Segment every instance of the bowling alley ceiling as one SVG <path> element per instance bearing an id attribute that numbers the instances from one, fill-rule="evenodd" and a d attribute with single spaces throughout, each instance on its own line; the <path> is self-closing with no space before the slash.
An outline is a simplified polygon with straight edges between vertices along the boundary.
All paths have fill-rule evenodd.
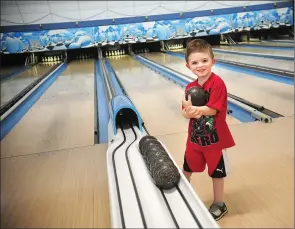
<path id="1" fill-rule="evenodd" d="M 280 1 L 6 1 L 1 0 L 1 26 L 25 25 L 34 24 L 41 24 L 52 23 L 69 22 L 95 20 L 142 16 L 166 14 L 186 12 L 193 11 L 206 10 L 235 7 L 277 2 Z"/>

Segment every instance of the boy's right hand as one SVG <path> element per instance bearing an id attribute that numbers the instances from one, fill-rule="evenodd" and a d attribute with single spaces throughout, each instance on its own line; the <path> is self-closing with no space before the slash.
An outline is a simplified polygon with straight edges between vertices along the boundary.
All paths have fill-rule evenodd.
<path id="1" fill-rule="evenodd" d="M 192 106 L 191 97 L 191 95 L 188 95 L 188 99 L 187 101 L 184 94 L 184 96 L 182 101 L 182 105 L 184 108 L 185 109 L 188 107 Z"/>
<path id="2" fill-rule="evenodd" d="M 191 110 L 188 108 L 192 107 L 191 97 L 192 96 L 188 95 L 188 99 L 187 101 L 184 94 L 184 96 L 182 102 L 183 109 L 182 112 L 184 117 L 188 119 L 190 119 L 192 115 L 193 114 L 191 114 L 188 112 L 187 111 Z"/>

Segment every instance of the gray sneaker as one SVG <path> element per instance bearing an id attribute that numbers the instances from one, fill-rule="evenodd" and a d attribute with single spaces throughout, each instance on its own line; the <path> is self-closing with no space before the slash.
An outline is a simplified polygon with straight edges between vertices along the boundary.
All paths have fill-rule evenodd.
<path id="1" fill-rule="evenodd" d="M 226 206 L 224 202 L 223 206 L 220 206 L 215 203 L 214 203 L 210 206 L 209 211 L 214 219 L 217 221 L 219 220 L 228 213 L 227 207 Z"/>

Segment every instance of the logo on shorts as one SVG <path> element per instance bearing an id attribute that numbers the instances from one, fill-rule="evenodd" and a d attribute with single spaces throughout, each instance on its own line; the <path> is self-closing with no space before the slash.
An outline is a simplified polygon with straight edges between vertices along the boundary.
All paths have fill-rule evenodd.
<path id="1" fill-rule="evenodd" d="M 221 169 L 217 168 L 216 171 L 221 171 L 219 172 L 223 173 L 223 169 Z"/>

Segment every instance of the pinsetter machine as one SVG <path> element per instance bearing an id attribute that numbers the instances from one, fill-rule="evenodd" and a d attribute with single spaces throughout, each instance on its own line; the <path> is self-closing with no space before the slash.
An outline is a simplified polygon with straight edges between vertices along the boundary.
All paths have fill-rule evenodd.
<path id="1" fill-rule="evenodd" d="M 152 173 L 151 166 L 151 160 L 149 165 L 142 151 L 142 144 L 139 142 L 148 135 L 147 131 L 144 127 L 139 113 L 127 95 L 107 60 L 100 58 L 100 64 L 105 91 L 108 102 L 110 118 L 108 126 L 108 140 L 107 161 L 109 196 L 110 200 L 111 222 L 112 228 L 219 228 L 217 224 L 182 173 L 164 144 L 156 139 L 156 144 L 161 145 L 170 161 L 169 166 L 175 170 L 165 170 L 165 165 L 161 173 L 156 174 Z M 155 179 L 156 175 L 163 178 L 165 175 L 169 185 L 163 186 L 159 185 Z M 174 178 L 169 180 L 169 175 L 173 175 Z"/>

